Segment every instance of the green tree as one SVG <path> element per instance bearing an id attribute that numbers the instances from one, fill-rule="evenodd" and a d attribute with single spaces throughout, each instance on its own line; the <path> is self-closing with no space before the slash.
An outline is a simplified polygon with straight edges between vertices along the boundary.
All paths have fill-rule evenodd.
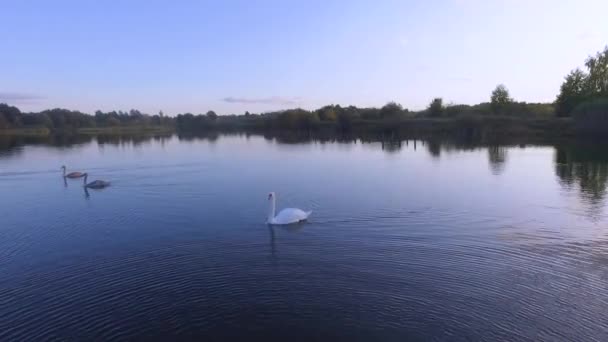
<path id="1" fill-rule="evenodd" d="M 323 107 L 316 111 L 318 116 L 321 121 L 329 121 L 333 122 L 336 121 L 338 114 L 337 116 L 336 110 L 335 110 L 333 105 L 329 105 Z"/>
<path id="2" fill-rule="evenodd" d="M 608 136 L 608 98 L 598 98 L 584 102 L 576 107 L 573 111 L 573 115 L 577 131 L 585 136 L 604 137 Z"/>
<path id="3" fill-rule="evenodd" d="M 0 114 L 0 129 L 5 129 L 10 128 L 10 126 L 8 120 L 5 118 L 3 113 L 1 111 Z"/>
<path id="4" fill-rule="evenodd" d="M 21 114 L 20 110 L 16 107 L 12 106 L 10 106 L 4 103 L 0 103 L 0 115 L 2 115 L 3 116 L 7 126 L 10 127 L 18 127 L 20 124 L 20 120 Z"/>
<path id="5" fill-rule="evenodd" d="M 586 102 L 604 98 L 608 98 L 608 45 L 603 51 L 599 52 L 594 56 L 589 57 L 585 62 L 586 72 L 579 69 L 575 69 L 568 74 L 560 88 L 560 92 L 555 101 L 557 116 L 569 116 L 580 105 Z"/>
<path id="6" fill-rule="evenodd" d="M 511 98 L 508 90 L 504 84 L 500 84 L 492 91 L 491 96 L 491 102 L 492 112 L 495 114 L 506 114 L 510 106 L 513 102 L 512 98 Z"/>
<path id="7" fill-rule="evenodd" d="M 588 74 L 577 68 L 568 74 L 560 88 L 560 92 L 556 100 L 556 114 L 559 116 L 567 116 L 571 114 L 575 107 L 584 102 L 588 96 Z"/>
<path id="8" fill-rule="evenodd" d="M 597 53 L 595 57 L 589 57 L 585 64 L 588 70 L 587 84 L 588 92 L 594 97 L 608 97 L 608 47 L 607 45 L 603 51 Z"/>
<path id="9" fill-rule="evenodd" d="M 428 115 L 432 117 L 438 117 L 442 116 L 443 112 L 444 112 L 443 99 L 441 98 L 436 98 L 432 100 L 427 109 Z"/>
<path id="10" fill-rule="evenodd" d="M 403 111 L 403 109 L 401 105 L 394 102 L 389 102 L 381 108 L 379 113 L 381 118 L 383 119 L 387 119 L 398 118 L 401 114 Z"/>

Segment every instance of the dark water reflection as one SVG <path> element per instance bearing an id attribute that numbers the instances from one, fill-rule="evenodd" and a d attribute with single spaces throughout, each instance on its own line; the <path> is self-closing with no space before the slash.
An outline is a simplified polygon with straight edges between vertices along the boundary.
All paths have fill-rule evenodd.
<path id="1" fill-rule="evenodd" d="M 502 146 L 488 146 L 488 157 L 490 165 L 491 170 L 493 174 L 497 175 L 501 174 L 504 170 L 507 159 L 507 155 L 508 151 L 506 147 Z"/>
<path id="2" fill-rule="evenodd" d="M 608 301 L 608 244 L 606 206 L 608 149 L 579 143 L 534 145 L 486 144 L 473 141 L 407 140 L 390 137 L 316 136 L 307 133 L 264 135 L 241 134 L 219 135 L 61 137 L 0 139 L 0 341 L 69 340 L 321 340 L 415 340 L 606 341 Z M 280 205 L 314 210 L 309 223 L 286 228 L 265 226 L 266 192 L 277 191 Z M 92 178 L 112 181 L 112 187 L 99 191 L 82 189 L 82 180 L 64 180 L 58 167 L 90 172 Z"/>
<path id="3" fill-rule="evenodd" d="M 555 172 L 565 190 L 578 192 L 583 203 L 587 206 L 588 214 L 592 217 L 600 217 L 605 206 L 606 190 L 608 183 L 608 145 L 586 144 L 580 144 L 560 145 L 555 148 Z"/>

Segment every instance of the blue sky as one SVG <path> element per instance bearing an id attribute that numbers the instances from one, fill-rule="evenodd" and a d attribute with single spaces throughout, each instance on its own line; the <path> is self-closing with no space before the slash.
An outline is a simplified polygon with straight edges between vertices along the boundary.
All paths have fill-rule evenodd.
<path id="1" fill-rule="evenodd" d="M 264 111 L 295 107 L 312 109 L 327 104 L 378 106 L 393 100 L 410 109 L 422 109 L 434 97 L 443 97 L 446 102 L 473 103 L 487 101 L 490 92 L 498 83 L 505 83 L 516 100 L 538 102 L 553 100 L 565 75 L 608 43 L 608 1 L 533 0 L 357 1 L 284 1 L 159 1 L 149 0 L 115 1 L 59 0 L 50 1 L 0 0 L 3 22 L 0 33 L 0 100 L 28 111 L 59 107 L 86 111 L 136 108 L 149 113 L 165 112 L 172 115 L 183 112 L 201 113 L 211 109 L 221 114 Z"/>

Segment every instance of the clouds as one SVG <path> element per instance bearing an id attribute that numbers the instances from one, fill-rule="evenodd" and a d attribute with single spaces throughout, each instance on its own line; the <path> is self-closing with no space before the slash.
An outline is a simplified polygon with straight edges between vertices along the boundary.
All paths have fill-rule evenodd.
<path id="1" fill-rule="evenodd" d="M 36 103 L 40 100 L 44 99 L 44 97 L 34 94 L 29 93 L 11 92 L 0 92 L 0 102 L 4 102 L 18 104 Z"/>
<path id="2" fill-rule="evenodd" d="M 302 102 L 300 97 L 286 97 L 276 96 L 264 98 L 252 98 L 234 97 L 226 97 L 222 99 L 224 102 L 236 104 L 257 104 L 280 105 L 296 105 Z"/>

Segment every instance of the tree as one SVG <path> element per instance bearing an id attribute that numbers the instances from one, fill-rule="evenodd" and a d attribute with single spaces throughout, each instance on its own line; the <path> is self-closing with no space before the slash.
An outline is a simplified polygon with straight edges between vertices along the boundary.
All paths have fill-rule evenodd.
<path id="1" fill-rule="evenodd" d="M 359 109 L 353 106 L 350 106 L 345 108 L 339 112 L 337 121 L 339 129 L 344 132 L 347 132 L 351 130 L 353 125 L 353 122 L 360 117 Z"/>
<path id="2" fill-rule="evenodd" d="M 0 114 L 0 129 L 5 129 L 10 128 L 10 126 L 8 122 L 4 116 L 4 115 L 1 111 Z"/>
<path id="3" fill-rule="evenodd" d="M 0 103 L 0 115 L 2 115 L 9 126 L 16 127 L 20 125 L 20 118 L 21 114 L 20 110 L 16 107 L 7 105 L 8 104 Z"/>
<path id="4" fill-rule="evenodd" d="M 509 107 L 513 102 L 509 94 L 509 92 L 505 85 L 500 84 L 491 92 L 491 102 L 492 112 L 495 114 L 505 114 Z"/>
<path id="5" fill-rule="evenodd" d="M 608 46 L 606 46 L 603 52 L 598 52 L 595 57 L 589 57 L 585 64 L 588 70 L 587 84 L 588 92 L 594 97 L 608 97 Z"/>
<path id="6" fill-rule="evenodd" d="M 585 101 L 587 96 L 587 83 L 588 74 L 577 68 L 569 73 L 560 88 L 560 92 L 556 100 L 556 112 L 557 116 L 566 116 L 570 115 L 574 108 Z"/>
<path id="7" fill-rule="evenodd" d="M 320 120 L 323 121 L 329 121 L 333 122 L 336 121 L 338 114 L 337 116 L 336 110 L 335 110 L 333 105 L 329 105 L 323 107 L 318 110 L 317 109 L 317 114 Z"/>
<path id="8" fill-rule="evenodd" d="M 441 98 L 436 98 L 432 100 L 427 109 L 428 115 L 432 117 L 438 117 L 442 116 L 443 112 L 444 112 L 443 99 Z"/>
<path id="9" fill-rule="evenodd" d="M 586 102 L 593 101 L 597 99 L 608 98 L 608 45 L 603 51 L 599 52 L 594 56 L 589 57 L 585 62 L 586 72 L 577 68 L 569 73 L 566 77 L 560 88 L 560 92 L 555 100 L 556 109 L 557 116 L 569 116 L 580 105 Z"/>
<path id="10" fill-rule="evenodd" d="M 602 137 L 606 137 L 608 133 L 608 98 L 599 98 L 584 102 L 576 107 L 572 112 L 574 117 L 575 125 L 578 132 L 586 136 Z"/>
<path id="11" fill-rule="evenodd" d="M 207 117 L 212 120 L 216 120 L 218 116 L 214 111 L 211 110 L 206 113 L 206 115 Z"/>
<path id="12" fill-rule="evenodd" d="M 403 109 L 401 105 L 394 102 L 389 102 L 381 108 L 379 114 L 382 119 L 393 118 L 398 118 L 403 111 Z"/>

